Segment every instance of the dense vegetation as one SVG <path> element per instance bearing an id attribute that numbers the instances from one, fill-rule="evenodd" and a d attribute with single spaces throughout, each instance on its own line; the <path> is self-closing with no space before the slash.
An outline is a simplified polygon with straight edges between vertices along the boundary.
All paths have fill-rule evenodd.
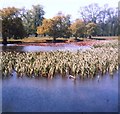
<path id="1" fill-rule="evenodd" d="M 67 76 L 71 75 L 75 77 L 78 76 L 82 78 L 92 78 L 98 74 L 104 74 L 107 72 L 108 72 L 112 75 L 114 71 L 118 70 L 118 52 L 117 41 L 113 41 L 109 42 L 106 42 L 102 44 L 96 45 L 90 49 L 84 51 L 78 50 L 77 52 L 63 51 L 40 52 L 15 52 L 17 51 L 11 52 L 1 52 L 2 56 L 1 57 L 2 67 L 1 69 L 3 74 L 2 77 L 12 75 L 13 70 L 16 71 L 18 76 L 40 77 L 53 78 L 56 74 L 60 74 L 63 76 Z"/>

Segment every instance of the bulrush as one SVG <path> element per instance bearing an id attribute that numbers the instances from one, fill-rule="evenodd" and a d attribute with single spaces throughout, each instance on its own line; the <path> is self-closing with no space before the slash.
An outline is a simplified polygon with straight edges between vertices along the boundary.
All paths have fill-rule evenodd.
<path id="1" fill-rule="evenodd" d="M 97 45 L 94 45 L 91 49 L 82 51 L 80 50 L 76 51 L 78 52 L 62 51 L 40 52 L 18 52 L 12 51 L 14 52 L 0 52 L 1 56 L 2 55 L 1 59 L 1 63 L 2 67 L 1 67 L 3 75 L 4 76 L 8 76 L 13 70 L 17 72 L 20 76 L 26 75 L 30 77 L 34 76 L 33 75 L 37 77 L 40 76 L 51 78 L 52 78 L 57 74 L 61 74 L 61 76 L 67 76 L 71 75 L 75 78 L 77 77 L 75 76 L 80 76 L 82 78 L 88 78 L 86 77 L 92 78 L 95 76 L 96 76 L 101 73 L 102 74 L 108 72 L 112 75 L 115 70 L 118 70 L 118 55 L 117 42 L 112 41 L 114 42 L 109 42 Z"/>

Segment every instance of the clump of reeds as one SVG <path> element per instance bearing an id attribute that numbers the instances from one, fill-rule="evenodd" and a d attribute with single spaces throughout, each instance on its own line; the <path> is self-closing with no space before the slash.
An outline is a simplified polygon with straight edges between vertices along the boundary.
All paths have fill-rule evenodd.
<path id="1" fill-rule="evenodd" d="M 104 74 L 107 72 L 111 73 L 112 75 L 114 71 L 118 70 L 118 51 L 117 47 L 113 44 L 112 43 L 107 46 L 105 46 L 105 44 L 102 46 L 97 46 L 99 47 L 88 49 L 90 50 L 82 51 L 78 50 L 77 52 L 64 51 L 40 52 L 14 52 L 16 51 L 10 52 L 0 52 L 2 54 L 1 58 L 1 62 L 2 68 L 1 66 L 2 74 L 3 76 L 7 76 L 11 75 L 13 71 L 16 71 L 18 76 L 23 76 L 25 75 L 30 77 L 34 76 L 35 77 L 43 76 L 41 77 L 53 78 L 56 74 L 60 74 L 63 76 L 71 75 L 74 76 L 81 76 L 79 77 L 84 78 L 88 77 L 92 78 L 98 74 L 99 73 Z"/>

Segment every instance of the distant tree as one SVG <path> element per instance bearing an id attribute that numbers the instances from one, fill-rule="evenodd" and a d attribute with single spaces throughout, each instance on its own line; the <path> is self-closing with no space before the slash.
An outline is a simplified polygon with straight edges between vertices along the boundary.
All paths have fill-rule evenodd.
<path id="1" fill-rule="evenodd" d="M 58 37 L 70 37 L 70 29 L 69 31 L 70 23 L 70 15 L 66 15 L 66 16 L 61 13 L 58 14 L 58 15 L 52 18 L 53 22 L 52 20 L 53 24 L 53 31 L 54 35 L 53 36 L 57 38 Z"/>
<path id="2" fill-rule="evenodd" d="M 15 38 L 13 39 L 24 38 L 25 35 L 26 37 L 26 33 L 24 27 L 22 23 L 22 19 L 18 17 L 17 17 L 13 19 L 11 24 L 11 28 L 9 29 L 13 29 L 12 30 L 10 34 L 13 35 L 11 37 Z"/>
<path id="3" fill-rule="evenodd" d="M 71 25 L 71 21 L 70 21 L 71 16 L 70 15 L 66 15 L 66 16 L 62 14 L 62 13 L 58 14 L 58 17 L 57 16 L 55 17 L 55 21 L 56 19 L 59 18 L 57 25 L 59 23 L 60 24 L 60 36 L 59 37 L 69 38 L 71 36 L 71 33 L 69 28 L 70 28 L 70 25 Z M 60 22 L 60 23 L 59 22 Z"/>
<path id="4" fill-rule="evenodd" d="M 120 7 L 118 7 L 118 32 L 117 30 L 118 34 L 120 40 Z M 119 0 L 118 6 L 120 6 L 120 2 Z"/>
<path id="5" fill-rule="evenodd" d="M 0 16 L 0 37 L 2 37 L 2 18 Z"/>
<path id="6" fill-rule="evenodd" d="M 107 11 L 108 15 L 108 20 L 105 22 L 108 23 L 109 27 L 108 31 L 109 30 L 108 32 L 110 36 L 115 36 L 117 31 L 118 31 L 118 9 L 109 8 Z"/>
<path id="7" fill-rule="evenodd" d="M 113 36 L 117 35 L 118 27 L 118 8 L 114 9 L 113 8 L 109 8 L 108 5 L 104 5 L 104 6 L 101 10 L 100 12 L 99 19 L 98 23 L 102 32 L 101 31 L 101 35 L 106 36 Z"/>
<path id="8" fill-rule="evenodd" d="M 21 10 L 21 14 L 22 22 L 24 26 L 25 30 L 27 34 L 28 37 L 30 34 L 35 34 L 34 24 L 33 21 L 33 17 L 31 11 L 24 8 L 22 9 Z"/>
<path id="9" fill-rule="evenodd" d="M 54 17 L 51 19 L 44 19 L 41 26 L 38 27 L 37 32 L 37 33 L 42 35 L 45 34 L 51 36 L 52 36 L 54 41 L 57 39 L 55 38 L 62 37 L 70 37 L 70 29 L 69 31 L 70 23 L 70 16 L 69 15 L 65 16 L 62 14 L 58 14 L 58 15 Z"/>
<path id="10" fill-rule="evenodd" d="M 42 22 L 44 18 L 45 11 L 43 10 L 43 6 L 39 5 L 33 5 L 32 8 L 33 9 L 27 10 L 24 8 L 22 9 L 22 13 L 23 23 L 27 32 L 28 36 L 30 34 L 35 34 L 36 38 L 37 36 L 37 27 L 43 24 L 42 23 Z"/>
<path id="11" fill-rule="evenodd" d="M 72 33 L 72 34 L 77 40 L 77 37 L 84 37 L 85 33 L 85 28 L 86 30 L 85 25 L 85 24 L 82 20 L 78 19 L 73 23 L 71 24 L 70 29 Z"/>
<path id="12" fill-rule="evenodd" d="M 97 25 L 95 23 L 91 22 L 87 24 L 86 27 L 86 32 L 87 36 L 89 36 L 90 39 L 92 35 L 94 35 Z"/>
<path id="13" fill-rule="evenodd" d="M 22 23 L 22 20 L 19 16 L 19 9 L 14 7 L 7 7 L 9 8 L 4 8 L 1 10 L 0 11 L 0 17 L 2 21 L 2 31 L 3 43 L 6 43 L 7 42 L 7 38 L 11 38 L 11 37 L 15 39 L 18 38 L 23 38 L 25 35 L 24 27 Z"/>
<path id="14" fill-rule="evenodd" d="M 119 34 L 117 34 L 118 32 L 118 8 L 114 9 L 116 8 L 112 8 L 108 7 L 108 4 L 105 4 L 104 7 L 99 7 L 98 4 L 94 3 L 96 4 L 91 4 L 87 6 L 83 7 L 81 7 L 79 12 L 81 17 L 83 18 L 83 19 L 86 24 L 92 22 L 96 24 L 97 24 L 97 28 L 94 33 L 98 34 L 96 35 L 107 36 L 114 36 Z"/>
<path id="15" fill-rule="evenodd" d="M 46 34 L 47 35 L 51 36 L 52 34 L 52 23 L 53 25 L 52 19 L 44 19 L 41 26 L 37 27 L 37 34 L 44 35 Z"/>
<path id="16" fill-rule="evenodd" d="M 97 20 L 99 17 L 100 8 L 98 4 L 96 3 L 92 4 L 91 4 L 87 6 L 83 7 L 81 7 L 79 11 L 80 15 L 83 19 L 85 23 L 92 22 L 97 23 Z"/>

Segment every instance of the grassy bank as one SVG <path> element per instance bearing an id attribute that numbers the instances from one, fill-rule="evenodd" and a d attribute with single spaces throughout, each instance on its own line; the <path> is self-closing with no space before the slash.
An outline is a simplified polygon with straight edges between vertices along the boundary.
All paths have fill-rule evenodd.
<path id="1" fill-rule="evenodd" d="M 32 43 L 30 42 L 35 43 L 48 43 L 46 42 L 50 43 L 48 42 L 53 42 L 53 38 L 51 37 L 27 37 L 29 38 L 17 39 L 11 39 L 13 38 L 6 40 L 9 42 L 13 42 L 17 41 L 15 42 L 19 41 L 25 43 Z M 71 42 L 75 41 L 75 38 L 71 37 L 73 38 L 57 38 L 56 41 L 61 42 L 71 41 Z M 78 40 L 83 40 L 83 38 L 78 38 Z M 2 42 L 2 39 L 0 39 L 0 42 Z"/>
<path id="2" fill-rule="evenodd" d="M 17 39 L 12 39 L 14 38 L 8 39 L 8 42 L 15 42 L 18 43 L 16 42 L 27 43 L 48 43 L 53 41 L 53 38 L 51 37 L 27 37 L 29 38 Z M 103 37 L 94 37 L 90 39 L 84 38 L 78 38 L 78 41 L 95 40 L 103 40 L 114 39 L 115 40 L 119 38 L 116 36 L 112 37 L 114 36 L 110 37 L 107 37 L 105 36 Z M 57 42 L 76 42 L 75 38 L 73 37 L 69 38 L 57 38 Z M 2 42 L 2 38 L 0 38 L 0 42 Z"/>

